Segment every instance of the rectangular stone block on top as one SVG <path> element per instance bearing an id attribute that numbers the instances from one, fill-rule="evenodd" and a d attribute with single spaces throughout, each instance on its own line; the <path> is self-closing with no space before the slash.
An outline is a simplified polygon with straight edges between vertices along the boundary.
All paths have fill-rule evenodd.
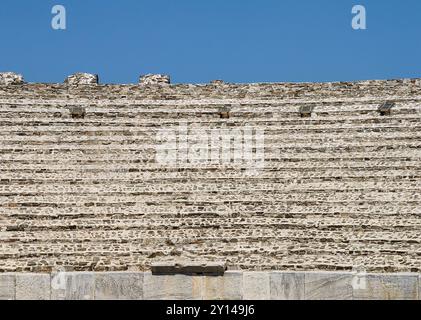
<path id="1" fill-rule="evenodd" d="M 182 263 L 168 262 L 154 262 L 151 267 L 152 275 L 172 275 L 176 274 L 193 275 L 207 275 L 212 276 L 223 275 L 225 271 L 226 267 L 224 262 L 186 262 Z"/>
<path id="2" fill-rule="evenodd" d="M 270 272 L 243 272 L 243 300 L 266 300 L 270 299 Z"/>
<path id="3" fill-rule="evenodd" d="M 203 277 L 199 276 L 179 275 L 181 274 L 171 275 L 154 275 L 150 272 L 144 273 L 144 285 L 143 287 L 144 299 L 149 300 L 198 300 L 202 299 L 202 283 Z"/>
<path id="4" fill-rule="evenodd" d="M 365 285 L 354 289 L 354 299 L 359 300 L 415 300 L 419 298 L 419 278 L 418 274 L 369 274 L 365 276 L 364 283 Z"/>
<path id="5" fill-rule="evenodd" d="M 95 274 L 95 300 L 143 300 L 143 272 L 104 272 Z"/>
<path id="6" fill-rule="evenodd" d="M 270 275 L 270 296 L 272 300 L 304 300 L 305 296 L 305 285 L 304 287 L 305 279 L 305 274 L 297 272 L 272 272 Z"/>
<path id="7" fill-rule="evenodd" d="M 33 274 L 28 273 L 24 274 L 16 274 L 16 300 L 50 300 L 51 296 L 51 279 L 50 274 Z"/>
<path id="8" fill-rule="evenodd" d="M 90 272 L 60 272 L 52 274 L 51 283 L 51 298 L 54 300 L 94 300 L 95 281 L 94 273 Z"/>
<path id="9" fill-rule="evenodd" d="M 203 283 L 202 298 L 205 300 L 243 300 L 243 276 L 242 272 L 227 272 L 222 276 L 209 276 L 203 278 Z"/>
<path id="10" fill-rule="evenodd" d="M 351 273 L 327 272 L 310 272 L 305 274 L 305 300 L 352 300 L 353 296 L 353 286 L 352 288 L 353 274 Z"/>
<path id="11" fill-rule="evenodd" d="M 15 298 L 15 275 L 11 274 L 0 274 L 0 300 L 14 300 Z"/>

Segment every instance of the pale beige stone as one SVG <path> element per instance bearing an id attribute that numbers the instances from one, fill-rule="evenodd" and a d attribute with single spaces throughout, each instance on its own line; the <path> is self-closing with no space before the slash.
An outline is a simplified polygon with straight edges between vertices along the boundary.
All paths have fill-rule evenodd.
<path id="1" fill-rule="evenodd" d="M 244 300 L 265 300 L 270 299 L 270 274 L 267 272 L 243 272 L 243 296 Z"/>
<path id="2" fill-rule="evenodd" d="M 143 273 L 139 272 L 105 272 L 103 273 L 95 273 L 95 300 L 143 300 Z"/>
<path id="3" fill-rule="evenodd" d="M 50 300 L 51 296 L 51 278 L 50 274 L 42 274 L 27 273 L 23 274 L 16 274 L 16 300 Z"/>
<path id="4" fill-rule="evenodd" d="M 15 298 L 15 285 L 16 283 L 15 276 L 11 274 L 0 274 L 0 300 L 14 300 Z"/>
<path id="5" fill-rule="evenodd" d="M 323 272 L 315 272 L 311 273 L 305 273 L 305 300 L 352 300 L 353 296 L 353 290 L 352 283 L 353 277 L 352 273 Z"/>
<path id="6" fill-rule="evenodd" d="M 305 273 L 291 272 L 271 272 L 270 275 L 270 294 L 272 300 L 304 300 L 305 297 L 304 292 L 305 277 Z"/>
<path id="7" fill-rule="evenodd" d="M 366 287 L 362 288 L 354 289 L 354 299 L 359 300 L 417 300 L 419 296 L 419 276 L 416 274 L 368 274 L 365 279 Z"/>
<path id="8" fill-rule="evenodd" d="M 58 273 L 52 274 L 51 287 L 51 295 L 53 300 L 94 300 L 95 284 L 95 278 L 94 273 L 90 272 L 64 272 L 62 273 Z"/>
<path id="9" fill-rule="evenodd" d="M 243 276 L 242 272 L 237 272 L 233 271 L 231 272 L 227 272 L 222 276 L 208 276 L 203 278 L 203 296 L 202 296 L 204 300 L 242 300 L 243 296 Z"/>
<path id="10" fill-rule="evenodd" d="M 153 275 L 148 272 L 144 274 L 144 284 L 143 291 L 145 300 L 198 300 L 202 299 L 202 295 L 203 277 L 180 275 Z"/>

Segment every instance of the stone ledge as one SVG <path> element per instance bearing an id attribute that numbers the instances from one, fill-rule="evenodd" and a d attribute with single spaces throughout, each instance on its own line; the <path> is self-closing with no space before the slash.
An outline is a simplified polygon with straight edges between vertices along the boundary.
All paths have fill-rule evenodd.
<path id="1" fill-rule="evenodd" d="M 152 264 L 151 269 L 153 275 L 172 275 L 176 274 L 193 275 L 205 275 L 222 276 L 226 270 L 225 263 L 221 263 L 217 262 L 213 263 L 206 262 L 202 263 L 199 262 L 195 263 L 176 263 L 160 262 L 156 262 Z"/>
<path id="2" fill-rule="evenodd" d="M 84 300 L 160 300 L 174 299 L 191 300 L 269 300 L 352 300 L 419 300 L 421 274 L 369 274 L 350 272 L 256 272 L 228 271 L 222 276 L 155 275 L 150 272 L 65 272 L 49 274 L 7 273 L 0 274 L 0 300 L 39 300 L 43 299 Z"/>

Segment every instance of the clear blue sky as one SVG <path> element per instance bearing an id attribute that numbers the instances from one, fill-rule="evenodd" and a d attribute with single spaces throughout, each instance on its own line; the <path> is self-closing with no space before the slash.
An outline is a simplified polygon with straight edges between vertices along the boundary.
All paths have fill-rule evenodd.
<path id="1" fill-rule="evenodd" d="M 98 73 L 102 83 L 136 83 L 139 75 L 147 73 L 166 73 L 171 75 L 173 83 L 205 83 L 216 78 L 231 82 L 338 81 L 369 79 L 383 79 L 409 77 L 421 77 L 421 0 L 191 0 L 55 0 L 0 0 L 0 71 L 15 71 L 23 74 L 26 80 L 32 82 L 62 82 L 67 75 L 79 71 Z M 354 31 L 351 27 L 351 8 L 357 4 L 365 5 L 367 12 L 367 31 Z M 51 8 L 58 3 L 67 8 L 67 31 L 56 31 L 51 28 Z"/>

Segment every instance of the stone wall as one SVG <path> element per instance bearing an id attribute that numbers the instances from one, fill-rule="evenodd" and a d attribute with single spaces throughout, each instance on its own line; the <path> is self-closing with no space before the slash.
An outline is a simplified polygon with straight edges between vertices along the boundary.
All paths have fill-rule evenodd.
<path id="1" fill-rule="evenodd" d="M 80 272 L 72 272 L 61 274 L 0 274 L 0 300 L 124 300 L 276 300 L 416 300 L 420 298 L 420 274 L 362 274 L 342 272 L 250 272 L 230 271 L 223 276 L 213 277 L 189 276 L 184 275 L 166 276 L 156 276 L 148 272 Z"/>
<path id="2" fill-rule="evenodd" d="M 0 272 L 18 272 L 49 273 L 61 268 L 77 271 L 148 271 L 154 261 L 224 261 L 230 270 L 259 271 L 351 271 L 357 267 L 374 273 L 421 272 L 421 79 L 346 83 L 299 83 L 231 84 L 219 81 L 204 85 L 179 84 L 173 85 L 110 85 L 93 83 L 76 86 L 65 84 L 32 84 L 0 85 Z M 155 160 L 158 129 L 178 127 L 180 121 L 190 128 L 209 129 L 240 129 L 246 126 L 263 129 L 265 134 L 265 167 L 256 175 L 244 174 L 246 168 L 236 165 L 200 165 L 188 163 L 177 167 L 164 166 Z M 397 102 L 390 116 L 380 116 L 377 110 L 379 104 L 390 100 Z M 315 106 L 312 118 L 301 118 L 298 110 L 303 105 Z M 72 107 L 83 108 L 83 116 L 72 117 Z M 220 118 L 221 109 L 229 110 L 229 118 Z"/>

